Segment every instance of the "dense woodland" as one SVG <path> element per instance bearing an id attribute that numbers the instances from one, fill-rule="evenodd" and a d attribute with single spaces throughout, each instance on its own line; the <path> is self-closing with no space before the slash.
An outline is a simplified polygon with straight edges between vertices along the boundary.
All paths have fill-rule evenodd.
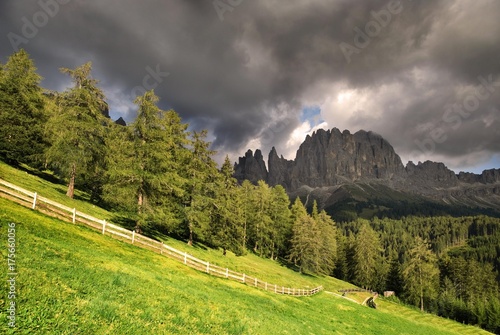
<path id="1" fill-rule="evenodd" d="M 500 334 L 499 272 L 500 268 L 500 219 L 486 216 L 453 217 L 449 216 L 358 219 L 335 223 L 325 211 L 319 211 L 316 204 L 307 210 L 299 199 L 290 199 L 282 186 L 271 187 L 261 180 L 256 186 L 245 180 L 240 186 L 233 177 L 233 166 L 227 157 L 222 166 L 218 168 L 206 137 L 207 131 L 188 131 L 188 127 L 174 110 L 161 110 L 158 106 L 159 99 L 152 90 L 136 98 L 137 116 L 132 124 L 124 126 L 113 123 L 106 115 L 107 107 L 105 95 L 91 75 L 91 64 L 87 63 L 75 69 L 62 68 L 61 72 L 71 77 L 74 86 L 63 92 L 47 91 L 40 86 L 41 78 L 28 54 L 22 50 L 10 56 L 5 64 L 0 64 L 0 158 L 9 164 L 49 172 L 68 185 L 67 195 L 73 198 L 75 187 L 89 193 L 92 201 L 116 213 L 116 221 L 146 234 L 163 233 L 185 240 L 190 244 L 201 243 L 240 255 L 250 252 L 273 259 L 304 273 L 330 275 L 378 291 L 392 290 L 400 300 L 431 312 L 466 323 L 476 324 Z"/>

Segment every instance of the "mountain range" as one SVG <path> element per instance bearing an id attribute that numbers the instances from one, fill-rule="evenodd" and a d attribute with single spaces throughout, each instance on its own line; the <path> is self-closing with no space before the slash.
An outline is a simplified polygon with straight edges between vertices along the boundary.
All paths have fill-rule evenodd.
<path id="1" fill-rule="evenodd" d="M 449 169 L 442 163 L 429 161 L 414 163 L 410 161 L 405 166 L 391 144 L 375 132 L 361 130 L 353 134 L 346 130 L 342 132 L 336 128 L 329 130 L 320 129 L 308 136 L 300 146 L 293 161 L 279 156 L 274 146 L 268 156 L 268 169 L 260 149 L 253 153 L 250 149 L 234 164 L 235 178 L 241 182 L 246 179 L 254 183 L 263 179 L 271 186 L 282 185 L 291 198 L 300 197 L 309 207 L 315 199 L 320 208 L 324 208 L 336 218 L 345 220 L 357 216 L 368 217 L 376 215 L 399 216 L 415 214 L 455 214 L 460 215 L 481 213 L 500 214 L 500 169 L 485 170 L 480 174 L 464 172 L 456 173 Z"/>

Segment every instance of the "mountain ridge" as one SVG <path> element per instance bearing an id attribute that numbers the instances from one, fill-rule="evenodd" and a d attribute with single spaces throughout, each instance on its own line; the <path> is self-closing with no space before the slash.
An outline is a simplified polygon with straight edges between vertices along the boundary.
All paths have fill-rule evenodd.
<path id="1" fill-rule="evenodd" d="M 341 131 L 336 128 L 329 130 L 320 129 L 307 136 L 297 151 L 295 159 L 289 160 L 279 156 L 274 146 L 269 153 L 267 168 L 261 150 L 256 150 L 255 154 L 250 150 L 234 164 L 235 178 L 241 182 L 246 179 L 254 183 L 264 179 L 270 186 L 282 185 L 291 197 L 298 196 L 305 197 L 313 193 L 314 197 L 323 208 L 334 205 L 336 201 L 330 199 L 341 187 L 356 185 L 362 189 L 367 185 L 380 185 L 402 194 L 403 199 L 407 195 L 442 204 L 484 208 L 489 208 L 497 211 L 500 207 L 500 169 L 485 170 L 480 174 L 461 172 L 457 174 L 442 163 L 429 161 L 414 163 L 410 160 L 405 166 L 391 144 L 380 135 L 370 131 L 360 130 L 353 134 L 347 130 Z M 370 199 L 378 195 L 366 192 L 366 198 Z"/>

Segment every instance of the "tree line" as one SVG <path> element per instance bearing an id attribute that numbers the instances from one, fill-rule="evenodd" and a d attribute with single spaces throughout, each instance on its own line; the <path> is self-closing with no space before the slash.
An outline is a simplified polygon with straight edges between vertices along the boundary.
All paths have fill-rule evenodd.
<path id="1" fill-rule="evenodd" d="M 92 75 L 91 62 L 72 69 L 62 68 L 61 72 L 69 76 L 74 84 L 63 92 L 45 91 L 33 62 L 24 50 L 19 50 L 0 66 L 0 159 L 12 165 L 27 165 L 35 169 L 49 171 L 68 184 L 67 196 L 74 197 L 76 188 L 88 193 L 92 201 L 114 212 L 123 223 L 146 233 L 160 232 L 185 240 L 191 245 L 198 242 L 240 255 L 250 252 L 285 263 L 301 272 L 333 276 L 379 292 L 386 290 L 395 291 L 399 299 L 429 311 L 464 322 L 476 324 L 496 332 L 500 331 L 499 265 L 500 253 L 500 220 L 486 216 L 466 217 L 404 217 L 400 219 L 375 218 L 370 221 L 361 219 L 337 223 L 314 203 L 308 211 L 298 198 L 291 201 L 282 185 L 271 187 L 261 180 L 255 185 L 245 180 L 240 186 L 233 177 L 233 166 L 227 156 L 220 167 L 215 163 L 206 130 L 192 132 L 174 110 L 161 110 L 158 96 L 151 90 L 135 99 L 137 114 L 135 120 L 127 126 L 115 124 L 106 116 L 107 106 L 105 95 Z"/>

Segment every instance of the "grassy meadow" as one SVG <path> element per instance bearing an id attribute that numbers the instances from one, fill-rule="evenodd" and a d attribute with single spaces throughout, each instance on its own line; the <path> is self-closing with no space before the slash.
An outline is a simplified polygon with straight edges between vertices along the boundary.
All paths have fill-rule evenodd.
<path id="1" fill-rule="evenodd" d="M 163 256 L 105 236 L 84 226 L 64 222 L 0 198 L 1 279 L 0 292 L 0 334 L 245 334 L 470 334 L 488 334 L 478 328 L 467 326 L 377 298 L 378 309 L 374 310 L 326 292 L 353 286 L 333 278 L 301 275 L 273 261 L 260 258 L 251 254 L 239 258 L 231 253 L 223 257 L 220 250 L 208 249 L 201 245 L 190 247 L 183 242 L 164 237 L 165 243 L 221 266 L 226 266 L 270 282 L 299 288 L 323 285 L 326 291 L 311 297 L 290 297 L 262 291 L 236 282 L 210 276 Z M 0 177 L 41 195 L 101 218 L 111 218 L 112 214 L 85 202 L 85 194 L 80 194 L 80 200 L 66 199 L 64 185 L 53 184 L 1 164 Z M 9 223 L 16 223 L 16 329 L 9 328 L 7 322 L 8 287 L 7 278 L 7 231 Z M 349 296 L 362 302 L 364 295 Z"/>

